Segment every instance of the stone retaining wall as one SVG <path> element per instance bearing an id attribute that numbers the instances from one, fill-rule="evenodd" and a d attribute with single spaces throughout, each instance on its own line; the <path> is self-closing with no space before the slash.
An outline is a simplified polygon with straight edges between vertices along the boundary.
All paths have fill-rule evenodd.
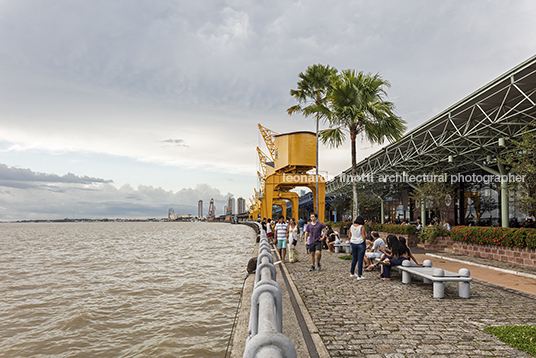
<path id="1" fill-rule="evenodd" d="M 449 237 L 437 237 L 434 243 L 425 242 L 423 247 L 427 250 L 439 250 L 452 249 L 453 247 L 454 241 Z"/>
<path id="2" fill-rule="evenodd" d="M 456 253 L 477 257 L 487 258 L 507 262 L 527 265 L 532 266 L 536 266 L 536 250 L 532 250 L 527 248 L 506 247 L 491 245 L 483 245 L 468 243 L 454 241 L 453 246 L 453 252 Z"/>

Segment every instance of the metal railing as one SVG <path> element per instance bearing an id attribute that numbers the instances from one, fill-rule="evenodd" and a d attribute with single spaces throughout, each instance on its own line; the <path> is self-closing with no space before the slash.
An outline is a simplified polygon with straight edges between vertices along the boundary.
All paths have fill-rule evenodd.
<path id="1" fill-rule="evenodd" d="M 283 308 L 282 295 L 280 287 L 276 281 L 276 269 L 274 264 L 270 246 L 265 232 L 259 225 L 260 237 L 254 288 L 251 299 L 251 308 L 249 324 L 249 336 L 247 340 L 243 356 L 245 358 L 281 357 L 282 358 L 297 358 L 297 353 L 292 341 L 282 333 L 282 312 Z"/>

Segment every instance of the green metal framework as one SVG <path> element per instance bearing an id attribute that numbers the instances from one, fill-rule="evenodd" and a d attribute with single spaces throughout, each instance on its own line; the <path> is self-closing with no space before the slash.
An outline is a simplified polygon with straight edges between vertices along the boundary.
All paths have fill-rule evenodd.
<path id="1" fill-rule="evenodd" d="M 403 174 L 414 175 L 448 172 L 462 173 L 479 168 L 492 172 L 497 168 L 496 158 L 503 149 L 502 140 L 507 144 L 509 139 L 518 139 L 524 130 L 535 131 L 536 115 L 536 55 L 481 88 L 405 135 L 401 140 L 387 146 L 358 163 L 356 174 L 360 176 L 367 175 L 371 176 Z M 351 181 L 344 179 L 351 175 L 351 167 L 327 183 L 326 194 L 333 195 L 351 190 Z M 371 190 L 375 188 L 385 187 L 385 183 L 359 182 L 363 187 Z"/>

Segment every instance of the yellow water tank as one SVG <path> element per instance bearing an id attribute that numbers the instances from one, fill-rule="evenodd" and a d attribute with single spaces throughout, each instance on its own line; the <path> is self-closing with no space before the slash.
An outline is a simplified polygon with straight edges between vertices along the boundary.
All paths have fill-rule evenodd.
<path id="1" fill-rule="evenodd" d="M 276 172 L 283 173 L 294 171 L 304 172 L 315 167 L 316 163 L 316 138 L 314 132 L 294 132 L 292 133 L 281 134 L 275 136 L 275 162 L 274 168 Z"/>

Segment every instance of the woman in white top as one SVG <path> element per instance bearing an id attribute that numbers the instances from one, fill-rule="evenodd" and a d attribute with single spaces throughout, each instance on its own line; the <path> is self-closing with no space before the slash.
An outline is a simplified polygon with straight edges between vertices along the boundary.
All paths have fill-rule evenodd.
<path id="1" fill-rule="evenodd" d="M 298 227 L 294 218 L 290 218 L 289 224 L 287 228 L 287 234 L 289 245 L 289 249 L 296 249 L 296 246 L 298 241 L 298 237 L 299 227 Z"/>
<path id="2" fill-rule="evenodd" d="M 292 263 L 298 261 L 298 254 L 297 247 L 299 231 L 299 227 L 296 223 L 295 219 L 291 218 L 287 227 L 287 234 L 289 245 L 289 262 Z"/>
<path id="3" fill-rule="evenodd" d="M 365 240 L 366 236 L 364 225 L 364 217 L 358 216 L 355 220 L 349 231 L 350 244 L 352 251 L 352 257 L 351 272 L 350 277 L 355 277 L 359 280 L 366 279 L 362 276 L 363 268 L 363 260 L 365 253 L 366 248 L 366 244 Z M 358 268 L 358 272 L 355 276 L 355 268 L 357 262 Z"/>

